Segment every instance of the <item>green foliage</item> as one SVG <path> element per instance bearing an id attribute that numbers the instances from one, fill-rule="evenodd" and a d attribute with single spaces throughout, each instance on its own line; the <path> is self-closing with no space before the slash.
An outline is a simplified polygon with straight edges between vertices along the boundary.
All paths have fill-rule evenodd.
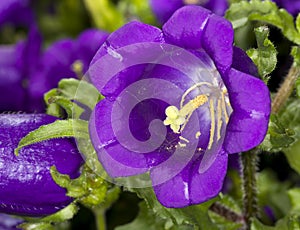
<path id="1" fill-rule="evenodd" d="M 248 56 L 251 58 L 258 68 L 259 75 L 260 75 L 265 82 L 266 83 L 268 82 L 268 78 L 267 76 L 275 69 L 277 62 L 277 52 L 272 42 L 268 39 L 269 33 L 269 28 L 265 26 L 262 26 L 255 29 L 255 33 L 257 42 L 257 49 L 252 48 L 247 51 Z"/>
<path id="2" fill-rule="evenodd" d="M 175 228 L 184 224 L 190 225 L 200 229 L 206 229 L 217 230 L 217 227 L 208 216 L 208 209 L 214 201 L 214 199 L 200 205 L 196 205 L 178 209 L 172 208 L 167 208 L 161 205 L 158 201 L 154 193 L 152 188 L 144 188 L 142 189 L 133 189 L 134 193 L 135 191 L 139 197 L 145 199 L 146 202 L 149 209 L 153 211 L 155 215 L 165 220 L 168 228 L 174 227 Z"/>
<path id="3" fill-rule="evenodd" d="M 90 0 L 84 0 L 84 3 L 89 13 L 93 20 L 95 25 L 100 29 L 105 30 L 111 32 L 117 29 L 122 26 L 125 22 L 125 20 L 123 16 L 116 8 L 116 7 L 111 1 L 107 0 L 96 0 L 98 1 Z"/>
<path id="4" fill-rule="evenodd" d="M 300 148 L 300 99 L 296 98 L 297 99 L 293 98 L 288 103 L 286 107 L 282 111 L 279 115 L 282 122 L 283 127 L 287 129 L 293 129 L 295 133 L 294 132 L 293 138 L 296 140 L 293 144 L 283 148 L 285 155 L 286 156 L 291 167 L 300 174 L 300 160 L 299 156 Z"/>
<path id="5" fill-rule="evenodd" d="M 294 64 L 298 66 L 300 66 L 300 46 L 293 46 L 291 52 L 292 57 L 293 55 L 294 60 Z"/>
<path id="6" fill-rule="evenodd" d="M 260 146 L 261 149 L 265 151 L 272 152 L 277 152 L 282 150 L 288 147 L 295 141 L 294 137 L 294 133 L 293 128 L 295 127 L 286 127 L 282 120 L 282 118 L 277 116 L 277 115 L 272 114 L 270 118 L 268 131 L 266 136 L 263 142 Z"/>
<path id="7" fill-rule="evenodd" d="M 155 230 L 166 229 L 164 228 L 165 224 L 165 220 L 164 220 L 158 216 L 154 215 L 154 213 L 149 210 L 145 202 L 141 202 L 139 205 L 140 211 L 138 215 L 133 222 L 130 223 L 122 226 L 117 227 L 115 230 L 129 230 L 127 229 L 134 230 L 139 230 L 144 229 L 151 230 Z"/>
<path id="8" fill-rule="evenodd" d="M 276 177 L 275 173 L 270 170 L 264 170 L 258 174 L 258 179 L 257 183 L 258 189 L 258 202 L 260 209 L 260 217 L 267 223 L 272 223 L 272 221 L 268 215 L 264 211 L 264 207 L 268 207 L 272 209 L 273 213 L 277 219 L 281 218 L 289 211 L 291 207 L 290 205 L 289 198 L 286 192 L 291 185 L 287 182 L 280 182 Z"/>
<path id="9" fill-rule="evenodd" d="M 244 26 L 250 21 L 260 21 L 274 26 L 280 29 L 285 37 L 287 37 L 291 41 L 299 45 L 300 45 L 300 32 L 296 29 L 296 25 L 294 24 L 294 20 L 293 16 L 288 13 L 285 9 L 279 9 L 275 3 L 268 0 L 265 1 L 254 0 L 250 1 L 240 1 L 242 2 L 232 4 L 227 11 L 225 17 L 232 22 L 234 29 Z M 299 28 L 299 21 L 297 24 L 297 28 Z"/>
<path id="10" fill-rule="evenodd" d="M 31 218 L 28 222 L 20 224 L 18 227 L 23 229 L 26 230 L 50 230 L 55 229 L 54 226 L 62 222 L 68 221 L 68 220 L 72 219 L 77 212 L 78 212 L 78 208 L 76 204 L 72 203 L 71 204 L 57 212 L 51 215 L 41 218 L 37 218 L 35 219 Z"/>
<path id="11" fill-rule="evenodd" d="M 124 1 L 119 1 L 118 6 L 119 10 L 126 16 L 127 20 L 127 21 L 131 21 L 133 19 L 138 19 L 145 23 L 150 24 L 155 24 L 155 17 L 153 14 L 148 1 L 134 0 L 122 0 Z"/>
<path id="12" fill-rule="evenodd" d="M 37 129 L 28 133 L 26 136 L 21 139 L 19 143 L 17 148 L 15 150 L 15 154 L 18 155 L 19 150 L 24 147 L 29 145 L 47 140 L 56 138 L 75 137 L 75 136 L 81 138 L 88 138 L 87 122 L 82 120 L 74 120 L 71 119 L 67 120 L 57 120 L 54 122 L 50 124 L 41 126 Z"/>
<path id="13" fill-rule="evenodd" d="M 57 88 L 51 90 L 44 95 L 44 99 L 48 107 L 46 112 L 51 115 L 59 117 L 63 117 L 64 115 L 61 110 L 61 108 L 65 110 L 69 118 L 79 118 L 84 111 L 82 105 L 86 106 L 92 110 L 95 106 L 97 102 L 103 98 L 99 93 L 97 89 L 91 84 L 83 80 L 79 80 L 72 78 L 67 79 L 62 79 L 59 83 Z"/>

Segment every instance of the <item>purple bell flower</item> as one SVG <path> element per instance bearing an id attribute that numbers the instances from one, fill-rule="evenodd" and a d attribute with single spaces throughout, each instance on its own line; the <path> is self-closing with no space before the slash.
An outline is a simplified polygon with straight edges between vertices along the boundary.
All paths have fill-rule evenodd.
<path id="1" fill-rule="evenodd" d="M 228 7 L 228 1 L 226 0 L 150 0 L 150 5 L 154 14 L 155 14 L 161 24 L 165 23 L 172 15 L 176 10 L 186 5 L 199 5 L 210 10 L 216 14 L 222 16 L 223 16 L 225 12 Z"/>
<path id="2" fill-rule="evenodd" d="M 79 177 L 79 169 L 83 161 L 77 149 L 74 141 L 70 139 L 58 139 L 45 141 L 28 146 L 21 149 L 18 156 L 14 155 L 14 150 L 18 145 L 19 141 L 29 132 L 41 126 L 54 122 L 58 118 L 43 114 L 16 114 L 12 115 L 0 115 L 0 191 L 0 212 L 19 215 L 30 216 L 41 216 L 51 214 L 59 210 L 69 204 L 73 200 L 66 196 L 66 190 L 57 185 L 53 180 L 50 173 L 50 167 L 54 165 L 60 173 L 69 174 L 71 178 Z"/>
<path id="3" fill-rule="evenodd" d="M 91 139 L 100 161 L 111 178 L 125 177 L 142 174 L 149 172 L 153 187 L 158 199 L 164 206 L 177 208 L 204 202 L 214 197 L 221 191 L 227 170 L 228 154 L 246 151 L 258 145 L 263 140 L 267 130 L 270 111 L 270 99 L 269 90 L 263 82 L 255 76 L 257 71 L 254 65 L 243 51 L 233 46 L 233 30 L 230 22 L 206 9 L 199 6 L 185 6 L 174 13 L 172 17 L 163 25 L 162 30 L 140 22 L 130 22 L 111 34 L 93 59 L 89 71 L 90 79 L 106 98 L 97 104 L 90 118 L 89 125 Z M 109 75 L 113 76 L 108 80 L 102 80 Z M 148 59 L 157 61 L 148 63 Z M 168 62 L 163 62 L 167 58 Z"/>

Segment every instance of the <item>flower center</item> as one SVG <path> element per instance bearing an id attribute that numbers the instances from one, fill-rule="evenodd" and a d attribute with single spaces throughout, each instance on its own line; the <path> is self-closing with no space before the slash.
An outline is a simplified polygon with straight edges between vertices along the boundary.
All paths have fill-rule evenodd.
<path id="1" fill-rule="evenodd" d="M 182 133 L 185 127 L 193 113 L 193 112 L 201 107 L 208 110 L 210 115 L 210 129 L 209 140 L 207 148 L 211 150 L 214 141 L 219 141 L 221 137 L 225 130 L 225 126 L 228 122 L 230 114 L 232 110 L 231 106 L 229 102 L 227 89 L 223 86 L 217 84 L 206 82 L 202 82 L 194 85 L 187 90 L 182 96 L 179 109 L 173 105 L 167 107 L 165 111 L 166 117 L 164 121 L 164 125 L 167 126 L 169 125 L 173 132 L 177 134 Z M 202 93 L 198 95 L 191 100 L 184 104 L 186 98 L 191 92 L 196 90 L 198 90 Z M 189 140 L 185 139 L 184 137 L 180 136 L 180 140 L 188 144 Z M 200 136 L 202 131 L 198 131 L 195 135 L 197 140 Z M 184 147 L 186 144 L 182 143 L 178 143 L 180 147 Z"/>

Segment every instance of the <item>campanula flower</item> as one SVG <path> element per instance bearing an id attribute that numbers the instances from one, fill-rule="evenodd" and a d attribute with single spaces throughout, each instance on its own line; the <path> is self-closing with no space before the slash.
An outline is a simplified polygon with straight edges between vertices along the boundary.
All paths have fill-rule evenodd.
<path id="1" fill-rule="evenodd" d="M 166 207 L 183 207 L 204 202 L 214 197 L 221 191 L 226 173 L 229 154 L 250 150 L 263 140 L 267 130 L 270 111 L 270 97 L 268 87 L 257 76 L 257 69 L 245 53 L 240 49 L 233 46 L 233 29 L 231 23 L 223 18 L 200 6 L 185 6 L 176 11 L 161 29 L 139 22 L 130 22 L 111 34 L 98 51 L 91 63 L 89 71 L 89 78 L 105 97 L 96 106 L 90 118 L 89 125 L 91 139 L 100 161 L 111 178 L 124 177 L 149 173 L 154 191 L 159 201 Z M 109 74 L 113 76 L 104 81 Z"/>
<path id="2" fill-rule="evenodd" d="M 31 131 L 38 128 L 39 126 L 48 124 L 54 122 L 57 118 L 44 114 L 12 114 L 8 115 L 0 115 L 0 191 L 0 212 L 28 216 L 39 216 L 51 214 L 59 210 L 69 204 L 73 200 L 66 195 L 66 190 L 57 185 L 53 180 L 50 173 L 50 167 L 54 165 L 60 173 L 67 174 L 72 178 L 79 176 L 79 169 L 83 161 L 74 141 L 70 139 L 57 139 L 45 141 L 28 146 L 21 149 L 18 156 L 14 155 L 14 150 L 18 145 L 20 140 Z"/>

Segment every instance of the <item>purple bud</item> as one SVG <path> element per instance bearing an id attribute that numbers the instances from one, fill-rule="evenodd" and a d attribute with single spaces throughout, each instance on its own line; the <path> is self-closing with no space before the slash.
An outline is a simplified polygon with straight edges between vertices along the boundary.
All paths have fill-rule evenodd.
<path id="1" fill-rule="evenodd" d="M 82 163 L 82 159 L 77 149 L 74 141 L 70 139 L 57 139 L 45 141 L 28 146 L 21 149 L 18 156 L 14 155 L 14 150 L 18 145 L 19 141 L 27 134 L 40 126 L 54 122 L 57 118 L 44 114 L 15 114 L 11 115 L 0 115 L 0 208 L 0 212 L 29 216 L 39 216 L 51 214 L 59 210 L 69 204 L 73 200 L 65 195 L 66 190 L 58 186 L 53 180 L 50 173 L 50 167 L 54 165 L 60 173 L 70 175 L 71 179 L 79 175 L 79 168 Z"/>

